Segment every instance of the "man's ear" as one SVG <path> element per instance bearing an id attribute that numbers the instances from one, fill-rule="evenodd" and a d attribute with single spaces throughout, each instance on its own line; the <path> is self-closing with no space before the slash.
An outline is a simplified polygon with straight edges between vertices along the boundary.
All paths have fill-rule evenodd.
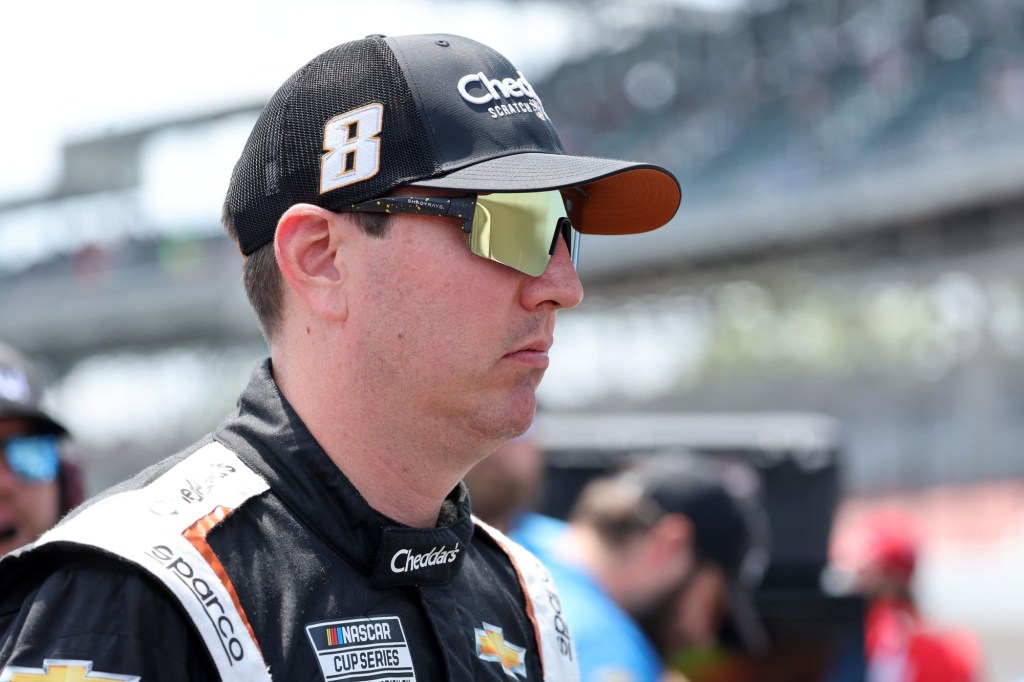
<path id="1" fill-rule="evenodd" d="M 295 204 L 285 211 L 278 223 L 275 239 L 275 253 L 282 276 L 296 294 L 317 316 L 331 320 L 343 320 L 348 315 L 344 287 L 346 276 L 344 253 L 347 246 L 338 214 L 310 204 Z"/>
<path id="2" fill-rule="evenodd" d="M 670 513 L 662 517 L 655 525 L 650 532 L 658 540 L 655 544 L 666 557 L 675 554 L 689 555 L 693 551 L 694 535 L 694 528 L 690 519 L 679 513 Z"/>

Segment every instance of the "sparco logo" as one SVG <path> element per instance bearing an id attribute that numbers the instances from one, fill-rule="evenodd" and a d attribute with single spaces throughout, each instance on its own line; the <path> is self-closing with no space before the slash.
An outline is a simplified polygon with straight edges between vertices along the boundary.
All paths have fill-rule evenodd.
<path id="1" fill-rule="evenodd" d="M 542 579 L 549 603 L 554 615 L 552 622 L 557 638 L 560 653 L 571 661 L 573 658 L 572 637 L 563 614 L 563 609 L 559 596 L 555 590 L 553 581 L 549 572 L 544 570 Z"/>
<path id="2" fill-rule="evenodd" d="M 244 649 L 236 634 L 236 628 L 231 616 L 233 612 L 231 605 L 222 604 L 210 583 L 198 575 L 196 570 L 183 558 L 175 554 L 174 550 L 165 545 L 156 545 L 145 553 L 154 559 L 178 578 L 189 590 L 201 606 L 210 622 L 214 624 L 218 638 L 232 666 L 246 656 Z"/>
<path id="3" fill-rule="evenodd" d="M 432 548 L 429 552 L 422 554 L 414 554 L 408 549 L 401 549 L 394 554 L 391 561 L 391 568 L 394 573 L 402 573 L 426 567 L 452 563 L 456 560 L 460 550 L 458 542 L 453 549 L 449 550 L 443 545 L 439 548 Z"/>

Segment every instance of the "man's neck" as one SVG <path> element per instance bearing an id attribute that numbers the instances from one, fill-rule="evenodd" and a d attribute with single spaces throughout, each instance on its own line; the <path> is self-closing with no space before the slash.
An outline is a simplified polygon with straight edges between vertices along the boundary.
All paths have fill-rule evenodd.
<path id="1" fill-rule="evenodd" d="M 441 445 L 432 445 L 428 439 L 410 439 L 401 430 L 384 425 L 376 429 L 367 429 L 369 416 L 340 418 L 336 414 L 333 419 L 314 419 L 307 423 L 313 435 L 331 459 L 372 507 L 386 516 L 409 526 L 425 528 L 435 526 L 443 501 L 464 475 L 467 467 L 459 466 L 460 459 Z M 343 424 L 356 424 L 357 429 L 345 428 Z"/>
<path id="2" fill-rule="evenodd" d="M 306 376 L 275 366 L 274 377 L 280 389 L 319 444 L 373 509 L 409 527 L 435 527 L 443 501 L 477 459 L 467 446 L 454 438 L 444 437 L 439 428 L 431 430 L 425 420 L 403 415 L 401 428 L 381 415 L 393 414 L 357 398 L 352 391 L 334 388 L 312 389 L 322 377 Z M 410 431 L 409 425 L 414 425 L 419 431 Z"/>
<path id="3" fill-rule="evenodd" d="M 372 507 L 386 516 L 411 527 L 427 528 L 436 526 L 442 503 L 461 478 L 461 474 L 453 473 L 446 475 L 435 466 L 431 466 L 426 458 L 412 463 L 408 455 L 416 456 L 420 453 L 405 451 L 400 455 L 383 448 L 353 449 L 352 443 L 344 443 L 335 448 L 325 446 L 328 455 Z"/>

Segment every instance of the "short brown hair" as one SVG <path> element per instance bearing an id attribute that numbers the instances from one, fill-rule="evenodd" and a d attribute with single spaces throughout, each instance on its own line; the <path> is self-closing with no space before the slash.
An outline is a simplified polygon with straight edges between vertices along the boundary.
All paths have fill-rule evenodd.
<path id="1" fill-rule="evenodd" d="M 278 332 L 281 323 L 283 300 L 283 279 L 276 258 L 273 240 L 258 248 L 244 260 L 242 268 L 244 290 L 256 315 L 264 337 L 269 341 Z M 390 215 L 381 213 L 352 213 L 353 219 L 368 236 L 382 238 L 387 235 Z M 238 234 L 226 205 L 222 215 L 222 222 L 227 235 L 237 244 Z"/>
<path id="2" fill-rule="evenodd" d="M 593 480 L 584 487 L 571 513 L 571 521 L 592 527 L 609 546 L 622 547 L 633 537 L 644 534 L 651 530 L 665 513 L 655 502 L 645 495 L 643 489 L 619 477 L 607 476 Z"/>

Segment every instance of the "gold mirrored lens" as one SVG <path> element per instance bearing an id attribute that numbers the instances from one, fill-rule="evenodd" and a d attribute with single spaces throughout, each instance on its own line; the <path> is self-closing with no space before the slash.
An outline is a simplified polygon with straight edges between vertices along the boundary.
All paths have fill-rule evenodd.
<path id="1" fill-rule="evenodd" d="M 545 192 L 480 195 L 477 200 L 471 235 L 471 249 L 476 254 L 514 268 L 531 276 L 541 276 L 549 262 L 559 220 L 566 217 L 566 210 L 560 192 L 555 191 Z"/>

